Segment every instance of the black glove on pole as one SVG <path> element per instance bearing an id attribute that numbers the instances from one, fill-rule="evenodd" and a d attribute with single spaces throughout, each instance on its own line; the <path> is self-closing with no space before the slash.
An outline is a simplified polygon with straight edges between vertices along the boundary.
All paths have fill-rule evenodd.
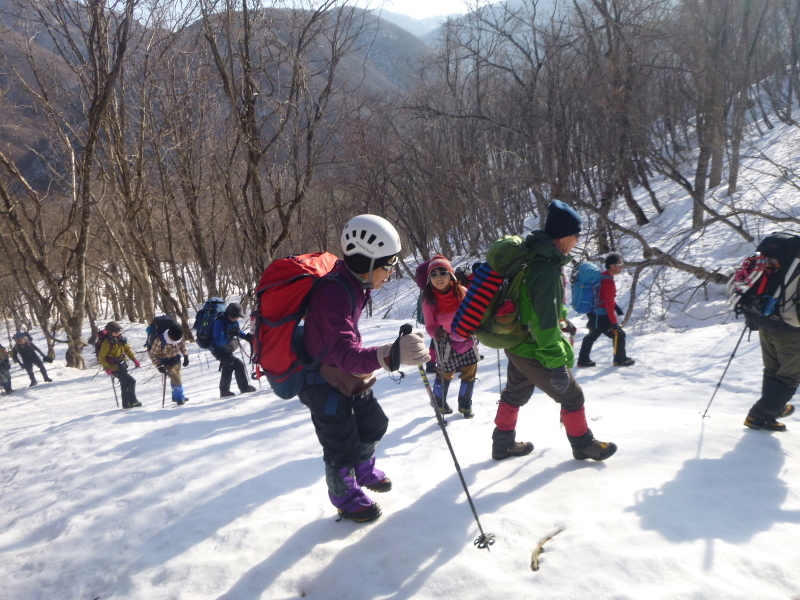
<path id="1" fill-rule="evenodd" d="M 445 421 L 439 410 L 436 407 L 436 402 L 423 365 L 418 365 L 418 368 L 446 442 L 467 498 L 481 535 L 474 541 L 474 545 L 481 549 L 485 548 L 490 551 L 490 546 L 495 542 L 495 538 L 493 534 L 486 534 L 483 530 L 476 510 L 461 470 L 445 427 Z M 400 336 L 407 335 L 412 332 L 412 324 L 403 324 L 400 329 Z M 397 360 L 399 364 L 399 337 L 392 348 L 391 357 L 392 365 L 394 365 L 395 355 L 395 347 L 398 347 L 397 352 Z"/>

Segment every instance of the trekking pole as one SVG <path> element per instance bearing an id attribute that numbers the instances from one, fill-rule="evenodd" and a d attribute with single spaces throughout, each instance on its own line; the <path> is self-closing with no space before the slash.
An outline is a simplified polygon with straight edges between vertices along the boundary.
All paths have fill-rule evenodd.
<path id="1" fill-rule="evenodd" d="M 114 377 L 111 377 L 112 387 L 112 389 L 114 393 L 116 406 L 119 408 L 119 403 L 116 390 L 116 383 Z"/>
<path id="2" fill-rule="evenodd" d="M 618 347 L 618 329 L 614 329 L 616 330 L 613 330 L 614 335 L 613 348 L 613 354 L 616 359 Z"/>
<path id="3" fill-rule="evenodd" d="M 436 406 L 435 398 L 424 369 L 423 365 L 417 365 L 429 397 L 432 403 L 436 416 L 438 422 L 448 447 L 456 469 L 481 535 L 474 541 L 474 545 L 480 549 L 486 549 L 490 551 L 490 546 L 494 544 L 495 540 L 495 535 L 484 533 L 476 510 L 450 440 L 445 427 L 445 421 Z M 400 329 L 400 333 L 401 337 L 412 332 L 412 326 L 409 324 L 403 324 Z M 399 343 L 400 337 L 395 343 L 399 351 Z"/>
<path id="4" fill-rule="evenodd" d="M 164 372 L 162 378 L 163 382 L 162 395 L 162 408 L 166 407 L 165 406 L 165 400 L 166 382 L 167 376 L 166 372 Z"/>
<path id="5" fill-rule="evenodd" d="M 722 375 L 702 416 L 702 418 L 706 418 L 709 409 L 719 388 L 735 355 L 742 340 L 744 335 L 748 328 L 746 323 L 745 326 L 735 347 L 725 368 Z"/>
<path id="6" fill-rule="evenodd" d="M 497 365 L 498 375 L 499 391 L 502 392 L 502 387 L 501 368 L 500 364 L 501 358 L 499 349 L 497 349 Z"/>

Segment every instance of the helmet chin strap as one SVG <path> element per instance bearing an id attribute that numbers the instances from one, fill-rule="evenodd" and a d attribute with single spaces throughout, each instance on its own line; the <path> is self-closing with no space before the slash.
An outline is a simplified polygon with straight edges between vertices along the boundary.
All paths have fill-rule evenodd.
<path id="1" fill-rule="evenodd" d="M 364 289 L 369 290 L 373 289 L 373 283 L 372 283 L 375 258 L 373 257 L 370 262 L 370 266 L 367 278 L 363 285 Z"/>

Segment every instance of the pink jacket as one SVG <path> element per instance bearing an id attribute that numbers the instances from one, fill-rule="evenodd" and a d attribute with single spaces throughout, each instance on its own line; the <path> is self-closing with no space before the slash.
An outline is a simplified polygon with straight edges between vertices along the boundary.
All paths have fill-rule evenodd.
<path id="1" fill-rule="evenodd" d="M 424 320 L 427 333 L 433 338 L 436 330 L 439 326 L 443 327 L 450 336 L 452 333 L 452 321 L 456 312 L 442 313 L 438 313 L 433 306 L 423 299 L 422 306 Z M 450 337 L 453 350 L 459 354 L 463 354 L 472 348 L 474 344 L 474 339 L 470 338 L 462 341 L 458 341 Z"/>

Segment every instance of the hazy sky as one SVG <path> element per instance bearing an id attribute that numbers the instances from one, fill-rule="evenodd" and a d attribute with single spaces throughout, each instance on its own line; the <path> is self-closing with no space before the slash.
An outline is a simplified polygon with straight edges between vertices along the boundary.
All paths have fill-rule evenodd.
<path id="1" fill-rule="evenodd" d="M 386 0 L 383 4 L 383 8 L 389 11 L 403 14 L 420 19 L 433 16 L 444 15 L 467 12 L 468 6 L 464 0 Z M 370 2 L 371 6 L 377 8 L 381 4 L 377 2 Z"/>

